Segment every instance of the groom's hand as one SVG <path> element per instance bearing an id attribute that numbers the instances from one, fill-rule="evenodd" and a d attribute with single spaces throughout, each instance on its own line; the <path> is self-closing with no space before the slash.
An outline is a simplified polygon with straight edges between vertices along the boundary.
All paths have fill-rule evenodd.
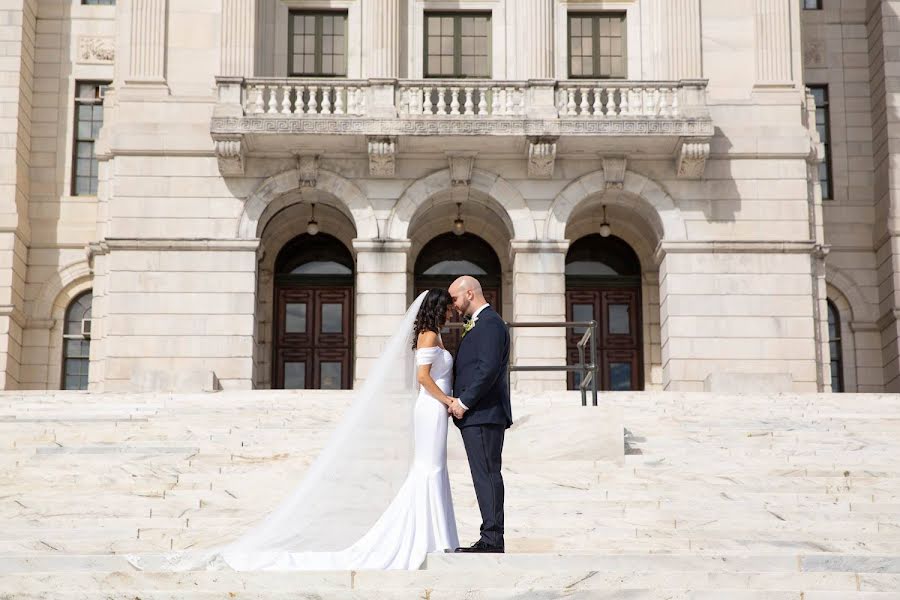
<path id="1" fill-rule="evenodd" d="M 453 398 L 453 402 L 448 408 L 448 412 L 452 415 L 457 419 L 460 419 L 464 416 L 465 410 L 460 404 L 458 398 Z"/>

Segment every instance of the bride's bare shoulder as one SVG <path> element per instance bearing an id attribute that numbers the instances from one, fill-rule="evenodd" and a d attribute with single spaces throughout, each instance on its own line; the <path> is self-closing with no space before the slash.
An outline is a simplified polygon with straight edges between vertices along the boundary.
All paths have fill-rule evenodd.
<path id="1" fill-rule="evenodd" d="M 417 340 L 417 349 L 420 349 L 439 346 L 439 342 L 438 333 L 431 331 L 424 331 L 419 334 Z"/>

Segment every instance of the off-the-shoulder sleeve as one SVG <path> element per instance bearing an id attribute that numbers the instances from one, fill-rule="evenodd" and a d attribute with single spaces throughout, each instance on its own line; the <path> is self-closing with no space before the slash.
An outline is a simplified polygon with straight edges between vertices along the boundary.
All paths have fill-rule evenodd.
<path id="1" fill-rule="evenodd" d="M 436 361 L 442 350 L 439 346 L 434 347 L 420 348 L 416 350 L 416 365 L 432 364 Z"/>

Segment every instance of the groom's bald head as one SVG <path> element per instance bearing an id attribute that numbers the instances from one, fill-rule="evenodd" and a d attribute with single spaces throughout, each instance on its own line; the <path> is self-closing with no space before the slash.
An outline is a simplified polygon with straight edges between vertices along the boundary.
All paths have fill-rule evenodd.
<path id="1" fill-rule="evenodd" d="M 472 276 L 463 276 L 456 279 L 450 286 L 448 290 L 453 300 L 454 306 L 459 313 L 463 315 L 469 316 L 476 310 L 486 303 L 480 282 Z"/>

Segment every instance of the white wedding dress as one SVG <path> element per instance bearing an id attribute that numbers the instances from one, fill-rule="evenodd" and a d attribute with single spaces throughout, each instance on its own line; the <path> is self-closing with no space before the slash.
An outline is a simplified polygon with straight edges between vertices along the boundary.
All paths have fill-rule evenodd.
<path id="1" fill-rule="evenodd" d="M 446 406 L 415 383 L 416 365 L 431 364 L 431 376 L 442 391 L 450 393 L 453 359 L 449 352 L 439 347 L 411 350 L 414 323 L 427 291 L 418 296 L 383 347 L 362 385 L 353 394 L 353 402 L 338 422 L 327 443 L 289 495 L 255 524 L 226 545 L 203 549 L 193 547 L 163 554 L 124 555 L 131 565 L 138 569 L 160 571 L 232 569 L 237 571 L 346 570 L 375 569 L 419 569 L 428 553 L 459 546 L 447 468 L 447 439 L 449 416 Z"/>
<path id="2" fill-rule="evenodd" d="M 421 388 L 416 399 L 414 410 L 414 456 L 409 474 L 393 501 L 370 530 L 349 548 L 337 552 L 261 553 L 233 556 L 223 553 L 224 561 L 237 570 L 302 570 L 419 569 L 428 553 L 457 548 L 459 543 L 447 467 L 447 440 L 449 416 L 445 405 Z M 432 364 L 430 374 L 440 389 L 447 395 L 451 391 L 453 358 L 450 352 L 439 347 L 416 349 L 416 365 Z"/>

